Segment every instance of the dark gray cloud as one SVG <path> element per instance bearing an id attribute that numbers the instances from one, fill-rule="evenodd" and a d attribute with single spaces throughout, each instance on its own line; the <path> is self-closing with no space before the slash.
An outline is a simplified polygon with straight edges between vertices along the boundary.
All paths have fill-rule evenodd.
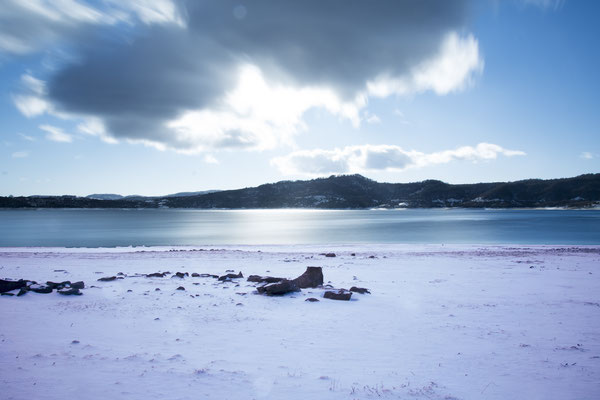
<path id="1" fill-rule="evenodd" d="M 185 26 L 166 24 L 140 27 L 126 40 L 116 40 L 114 35 L 99 34 L 83 43 L 71 37 L 78 50 L 77 62 L 63 68 L 47 80 L 48 98 L 57 111 L 97 117 L 101 119 L 109 133 L 117 138 L 146 139 L 178 148 L 188 147 L 188 141 L 176 136 L 165 124 L 188 110 L 219 109 L 224 94 L 236 86 L 236 71 L 240 64 L 247 63 L 258 66 L 269 80 L 297 86 L 317 85 L 331 88 L 344 99 L 349 99 L 365 88 L 365 82 L 382 74 L 400 76 L 438 52 L 444 36 L 449 32 L 462 29 L 468 15 L 468 1 L 408 0 L 241 0 L 197 0 L 178 3 L 178 13 L 186 22 Z M 235 132 L 229 136 L 236 146 L 244 142 L 244 138 L 237 138 Z"/>

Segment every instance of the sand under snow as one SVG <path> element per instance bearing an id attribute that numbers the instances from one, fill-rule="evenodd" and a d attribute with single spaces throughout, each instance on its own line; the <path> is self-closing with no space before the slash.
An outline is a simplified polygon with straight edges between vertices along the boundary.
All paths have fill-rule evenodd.
<path id="1" fill-rule="evenodd" d="M 600 399 L 600 246 L 576 247 L 542 246 L 451 246 L 364 245 L 358 246 L 246 246 L 219 248 L 129 248 L 107 249 L 0 248 L 0 278 L 86 282 L 80 297 L 30 293 L 20 297 L 0 296 L 0 397 L 4 399 L 371 399 Z M 211 278 L 159 278 L 131 277 L 111 282 L 96 282 L 98 278 L 122 272 L 131 275 L 161 271 L 222 274 L 229 269 L 249 274 L 297 277 L 308 266 L 323 266 L 324 278 L 336 287 L 362 286 L 371 289 L 372 295 L 354 294 L 351 302 L 322 299 L 322 289 L 306 289 L 292 296 L 268 297 L 254 294 L 254 287 L 244 280 L 222 284 Z M 320 303 L 305 302 L 306 297 L 321 297 Z M 334 251 L 338 257 L 328 258 L 318 254 Z"/>

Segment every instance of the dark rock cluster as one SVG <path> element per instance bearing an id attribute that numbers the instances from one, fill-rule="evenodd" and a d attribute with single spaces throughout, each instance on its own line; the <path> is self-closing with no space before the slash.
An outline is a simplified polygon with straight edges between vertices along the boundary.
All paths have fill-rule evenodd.
<path id="1" fill-rule="evenodd" d="M 35 281 L 21 279 L 16 281 L 6 280 L 0 280 L 0 293 L 4 296 L 12 296 L 15 294 L 10 292 L 18 289 L 20 291 L 15 295 L 22 296 L 29 292 L 44 294 L 52 293 L 55 289 L 60 295 L 82 295 L 80 289 L 84 289 L 85 285 L 83 281 L 73 282 L 68 281 L 58 282 L 47 281 L 46 284 L 40 284 Z"/>
<path id="2" fill-rule="evenodd" d="M 278 278 L 266 276 L 252 275 L 248 277 L 247 281 L 263 284 L 257 287 L 257 293 L 272 296 L 278 296 L 301 291 L 301 289 L 310 288 L 329 288 L 333 289 L 333 285 L 323 285 L 324 280 L 323 276 L 322 267 L 307 267 L 306 271 L 295 279 L 289 280 L 285 278 Z M 353 292 L 364 294 L 370 293 L 369 289 L 363 288 L 353 287 L 349 290 L 343 289 L 338 289 L 325 291 L 323 297 L 334 300 L 343 300 L 347 301 L 351 299 Z M 308 298 L 304 301 L 313 302 L 320 301 L 315 298 Z"/>

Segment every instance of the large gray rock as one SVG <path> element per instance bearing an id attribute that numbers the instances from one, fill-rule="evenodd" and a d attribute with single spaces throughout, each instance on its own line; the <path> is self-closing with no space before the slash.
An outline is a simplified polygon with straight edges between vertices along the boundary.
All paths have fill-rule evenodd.
<path id="1" fill-rule="evenodd" d="M 15 281 L 4 280 L 0 279 L 0 293 L 11 291 L 16 289 L 20 289 L 26 286 L 26 281 L 22 279 Z"/>
<path id="2" fill-rule="evenodd" d="M 321 267 L 311 267 L 309 266 L 303 274 L 293 280 L 299 288 L 314 288 L 323 284 L 323 275 Z"/>
<path id="3" fill-rule="evenodd" d="M 301 291 L 297 284 L 293 281 L 285 279 L 276 283 L 272 283 L 257 287 L 257 291 L 260 293 L 263 293 L 267 295 L 275 295 L 273 296 L 283 295 L 288 293 Z"/>

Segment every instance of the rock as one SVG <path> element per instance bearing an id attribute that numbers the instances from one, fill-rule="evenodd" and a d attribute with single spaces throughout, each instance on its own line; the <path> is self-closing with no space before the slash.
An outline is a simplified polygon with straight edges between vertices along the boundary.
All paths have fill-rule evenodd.
<path id="1" fill-rule="evenodd" d="M 190 275 L 188 274 L 190 273 L 185 272 L 185 273 L 180 272 L 176 272 L 173 276 L 172 278 L 178 277 L 176 278 L 183 278 Z"/>
<path id="2" fill-rule="evenodd" d="M 354 287 L 354 286 L 350 288 L 351 293 L 352 292 L 354 292 L 362 294 L 370 294 L 370 293 L 369 289 L 365 288 Z"/>
<path id="3" fill-rule="evenodd" d="M 30 286 L 29 285 L 29 290 L 34 292 L 37 293 L 45 294 L 52 293 L 53 289 L 52 287 L 43 285 L 35 284 Z"/>
<path id="4" fill-rule="evenodd" d="M 21 296 L 25 295 L 28 291 L 28 288 L 24 287 L 22 287 L 17 294 L 17 296 Z"/>
<path id="5" fill-rule="evenodd" d="M 79 281 L 77 282 L 71 283 L 71 288 L 81 289 L 85 288 L 85 283 L 83 281 Z"/>
<path id="6" fill-rule="evenodd" d="M 191 277 L 200 277 L 200 274 L 198 273 L 193 273 L 192 272 Z"/>
<path id="7" fill-rule="evenodd" d="M 144 276 L 149 277 L 165 277 L 166 273 L 165 272 L 161 273 L 162 272 L 157 272 L 155 273 L 147 274 Z"/>
<path id="8" fill-rule="evenodd" d="M 159 288 L 155 288 L 155 291 L 159 291 L 162 289 Z"/>
<path id="9" fill-rule="evenodd" d="M 20 289 L 26 286 L 26 281 L 22 279 L 21 279 L 17 281 L 1 280 L 0 278 L 0 293 L 11 291 L 16 289 Z"/>
<path id="10" fill-rule="evenodd" d="M 305 301 L 312 302 L 319 302 L 319 300 L 315 298 L 311 298 L 313 297 L 305 299 Z"/>
<path id="11" fill-rule="evenodd" d="M 314 288 L 318 286 L 323 284 L 323 275 L 321 267 L 307 267 L 306 271 L 300 276 L 293 280 L 299 288 Z"/>
<path id="12" fill-rule="evenodd" d="M 263 293 L 267 295 L 283 295 L 287 293 L 296 292 L 301 291 L 297 284 L 293 281 L 285 279 L 277 283 L 272 283 L 257 287 L 257 291 L 260 293 Z"/>
<path id="13" fill-rule="evenodd" d="M 334 253 L 327 253 L 326 252 L 325 257 L 333 258 L 331 257 L 336 257 L 336 254 Z"/>
<path id="14" fill-rule="evenodd" d="M 219 281 L 225 281 L 233 279 L 242 278 L 243 278 L 241 271 L 237 274 L 229 273 L 218 278 Z"/>
<path id="15" fill-rule="evenodd" d="M 354 256 L 352 257 L 356 256 L 356 253 L 351 253 L 351 256 Z"/>
<path id="16" fill-rule="evenodd" d="M 208 277 L 217 279 L 220 277 L 217 275 L 210 274 L 204 273 L 203 273 L 198 276 L 200 277 L 206 278 Z"/>
<path id="17" fill-rule="evenodd" d="M 108 282 L 109 281 L 113 281 L 117 279 L 117 277 L 115 276 L 110 276 L 112 277 L 107 277 L 99 278 L 98 281 Z"/>
<path id="18" fill-rule="evenodd" d="M 247 281 L 251 282 L 264 283 L 274 283 L 279 282 L 285 279 L 285 278 L 272 277 L 268 276 L 262 277 L 264 276 L 254 275 L 250 275 L 247 280 Z"/>
<path id="19" fill-rule="evenodd" d="M 128 276 L 126 274 L 122 272 L 119 272 L 118 271 L 117 276 Z"/>
<path id="20" fill-rule="evenodd" d="M 82 295 L 82 294 L 79 289 L 75 288 L 64 288 L 57 291 L 57 292 L 62 295 Z"/>
<path id="21" fill-rule="evenodd" d="M 59 283 L 50 281 L 48 281 L 45 284 L 53 289 L 61 289 L 67 286 L 70 286 L 72 282 L 68 281 L 64 281 Z"/>
<path id="22" fill-rule="evenodd" d="M 1 296 L 14 296 L 14 295 L 13 293 L 3 292 L 5 293 L 0 293 Z"/>
<path id="23" fill-rule="evenodd" d="M 351 296 L 352 296 L 352 292 L 347 291 L 343 289 L 341 289 L 336 292 L 331 291 L 327 291 L 325 292 L 323 297 L 326 298 L 336 300 L 341 300 L 346 301 L 350 300 Z"/>
<path id="24" fill-rule="evenodd" d="M 185 291 L 185 288 L 183 286 L 179 286 L 176 290 Z"/>

